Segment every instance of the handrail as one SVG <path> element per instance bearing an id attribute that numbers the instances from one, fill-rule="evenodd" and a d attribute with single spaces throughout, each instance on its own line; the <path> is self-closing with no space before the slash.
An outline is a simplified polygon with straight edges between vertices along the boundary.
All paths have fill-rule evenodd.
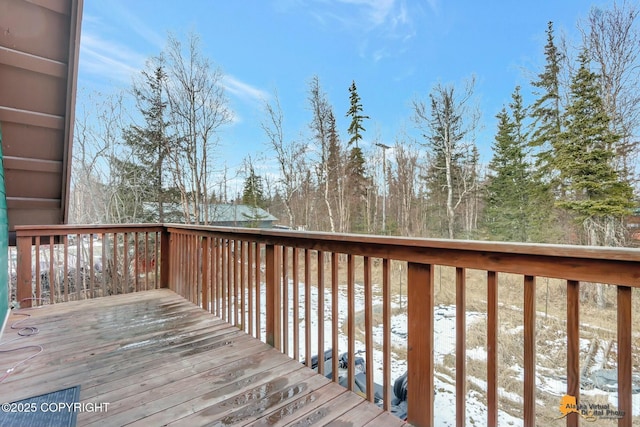
<path id="1" fill-rule="evenodd" d="M 167 269 L 161 266 L 169 263 L 164 258 L 168 252 L 160 247 L 168 248 L 168 237 L 162 224 L 112 224 L 108 225 L 80 225 L 16 226 L 16 262 L 13 278 L 16 282 L 15 299 L 23 307 L 59 302 L 160 287 L 167 287 Z"/>
<path id="2" fill-rule="evenodd" d="M 498 276 L 505 273 L 522 275 L 523 335 L 523 419 L 526 426 L 536 426 L 536 287 L 539 277 L 566 280 L 567 395 L 580 401 L 580 289 L 602 283 L 617 286 L 618 409 L 628 415 L 620 418 L 619 426 L 632 426 L 632 288 L 640 287 L 640 250 L 634 249 L 410 238 L 173 224 L 106 225 L 88 226 L 17 227 L 19 267 L 18 295 L 32 294 L 32 271 L 23 260 L 32 256 L 31 247 L 39 236 L 99 233 L 127 236 L 133 233 L 157 233 L 160 244 L 161 286 L 167 286 L 202 307 L 297 359 L 303 349 L 305 363 L 311 367 L 311 324 L 324 325 L 326 311 L 331 313 L 331 328 L 317 328 L 317 355 L 324 354 L 325 334 L 332 347 L 332 379 L 337 382 L 338 336 L 337 303 L 345 285 L 347 302 L 346 338 L 349 356 L 347 363 L 347 387 L 355 390 L 355 289 L 362 289 L 364 302 L 364 345 L 366 349 L 366 397 L 374 401 L 372 369 L 374 346 L 372 339 L 373 318 L 372 271 L 373 260 L 381 260 L 384 339 L 382 345 L 384 408 L 389 409 L 391 390 L 390 364 L 391 262 L 406 262 L 407 308 L 408 421 L 415 426 L 433 425 L 434 416 L 434 339 L 435 271 L 438 266 L 455 266 L 456 305 L 456 425 L 465 424 L 466 369 L 466 278 L 470 269 L 486 271 L 487 425 L 496 425 L 498 415 Z M 578 425 L 580 414 L 568 411 L 566 425 Z M 317 294 L 317 311 L 311 307 L 311 293 Z M 356 283 L 356 270 L 362 274 L 362 283 Z M 324 373 L 325 365 L 318 362 L 318 373 Z"/>
<path id="3" fill-rule="evenodd" d="M 530 244 L 503 242 L 410 238 L 383 236 L 279 230 L 166 224 L 169 230 L 181 230 L 185 232 L 211 232 L 224 237 L 315 250 L 334 251 L 358 255 L 384 258 L 392 254 L 395 260 L 420 263 L 427 262 L 434 264 L 517 274 L 524 274 L 569 280 L 586 281 L 640 287 L 640 269 L 636 267 L 640 261 L 640 249 L 548 244 Z"/>

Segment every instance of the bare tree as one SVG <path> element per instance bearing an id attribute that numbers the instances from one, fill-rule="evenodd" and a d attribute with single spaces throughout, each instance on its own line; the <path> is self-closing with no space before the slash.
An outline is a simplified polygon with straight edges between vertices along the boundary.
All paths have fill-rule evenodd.
<path id="1" fill-rule="evenodd" d="M 617 168 L 629 180 L 633 180 L 635 162 L 639 152 L 638 133 L 640 126 L 640 94 L 637 89 L 637 83 L 640 79 L 640 35 L 638 27 L 638 17 L 640 12 L 634 3 L 614 1 L 611 9 L 592 8 L 586 20 L 580 23 L 584 46 L 588 48 L 591 58 L 597 65 L 602 87 L 603 102 L 611 121 L 612 131 L 622 136 L 615 149 L 618 162 Z"/>
<path id="2" fill-rule="evenodd" d="M 106 214 L 106 201 L 103 196 L 104 192 L 102 188 L 106 176 L 104 168 L 106 164 L 106 155 L 109 149 L 107 141 L 100 137 L 95 128 L 96 124 L 92 119 L 90 111 L 95 111 L 99 105 L 94 105 L 89 110 L 87 104 L 81 104 L 78 109 L 75 123 L 73 156 L 71 180 L 70 216 L 71 222 L 80 223 L 93 223 L 103 221 Z M 89 96 L 89 101 L 94 102 L 93 96 Z"/>
<path id="3" fill-rule="evenodd" d="M 96 93 L 87 97 L 89 105 L 81 105 L 75 122 L 72 184 L 71 215 L 74 221 L 85 223 L 117 223 L 129 221 L 132 215 L 136 215 L 139 207 L 130 202 L 140 197 L 137 187 L 128 185 L 122 169 L 118 167 L 117 160 L 126 157 L 126 149 L 122 145 L 122 132 L 127 114 L 124 108 L 123 93 L 119 92 L 107 95 Z"/>
<path id="4" fill-rule="evenodd" d="M 219 129 L 231 121 L 232 116 L 222 82 L 223 75 L 221 70 L 213 66 L 207 58 L 203 57 L 200 51 L 198 35 L 190 34 L 185 47 L 174 35 L 169 37 L 166 54 L 168 79 L 167 90 L 172 127 L 177 139 L 178 149 L 171 151 L 173 163 L 172 171 L 176 183 L 180 190 L 186 222 L 209 223 L 208 208 L 210 179 L 214 171 L 212 162 L 215 149 L 219 146 Z"/>
<path id="5" fill-rule="evenodd" d="M 471 238 L 473 233 L 478 229 L 478 220 L 482 196 L 480 192 L 480 185 L 481 181 L 480 170 L 479 153 L 476 146 L 472 146 L 470 151 L 467 153 L 467 157 L 463 166 L 465 170 L 463 174 L 465 178 L 461 183 L 463 187 L 457 192 L 466 192 L 467 196 L 464 200 L 463 206 L 464 224 L 463 229 L 466 234 L 466 238 Z"/>
<path id="6" fill-rule="evenodd" d="M 416 188 L 418 176 L 418 152 L 411 144 L 406 142 L 404 138 L 400 137 L 393 148 L 395 157 L 395 168 L 390 169 L 390 205 L 395 207 L 395 215 L 399 233 L 404 236 L 413 236 L 415 231 L 412 220 L 416 204 L 417 191 Z"/>
<path id="7" fill-rule="evenodd" d="M 419 100 L 413 101 L 414 121 L 425 139 L 424 145 L 430 150 L 434 157 L 433 166 L 440 171 L 444 179 L 444 188 L 446 192 L 446 210 L 448 237 L 453 239 L 455 235 L 456 215 L 456 210 L 470 191 L 475 189 L 469 167 L 461 167 L 460 160 L 467 158 L 475 143 L 467 138 L 472 137 L 478 123 L 479 115 L 476 108 L 471 105 L 474 90 L 475 80 L 471 79 L 466 85 L 461 96 L 457 96 L 454 86 L 445 86 L 438 84 L 429 95 L 430 103 Z"/>
<path id="8" fill-rule="evenodd" d="M 280 174 L 279 182 L 282 193 L 283 202 L 288 216 L 288 226 L 293 227 L 297 226 L 297 218 L 294 211 L 294 197 L 301 191 L 302 178 L 298 170 L 303 161 L 303 147 L 298 141 L 292 140 L 286 143 L 283 130 L 283 115 L 277 94 L 275 94 L 273 104 L 265 101 L 264 106 L 266 117 L 262 122 L 261 126 L 267 137 L 269 147 L 275 152 Z"/>
<path id="9" fill-rule="evenodd" d="M 335 173 L 339 159 L 340 144 L 336 126 L 335 116 L 326 96 L 321 87 L 318 76 L 314 76 L 309 83 L 309 93 L 308 97 L 309 107 L 312 113 L 312 119 L 309 125 L 312 132 L 312 146 L 318 154 L 316 169 L 322 199 L 326 208 L 331 232 L 336 232 L 336 222 L 332 200 L 333 186 L 338 184 L 341 179 Z"/>

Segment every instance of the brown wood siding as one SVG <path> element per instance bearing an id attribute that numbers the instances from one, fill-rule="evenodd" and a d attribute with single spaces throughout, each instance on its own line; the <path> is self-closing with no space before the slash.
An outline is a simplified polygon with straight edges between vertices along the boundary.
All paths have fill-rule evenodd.
<path id="1" fill-rule="evenodd" d="M 0 0 L 0 124 L 2 128 L 5 178 L 10 232 L 17 225 L 39 225 L 65 223 L 67 218 L 71 148 L 72 144 L 80 28 L 83 0 Z"/>

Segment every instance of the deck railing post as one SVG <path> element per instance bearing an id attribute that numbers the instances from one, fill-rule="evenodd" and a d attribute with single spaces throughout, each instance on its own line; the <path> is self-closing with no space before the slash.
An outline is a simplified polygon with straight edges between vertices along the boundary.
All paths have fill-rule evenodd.
<path id="1" fill-rule="evenodd" d="M 408 288 L 407 295 L 408 319 L 408 379 L 407 384 L 408 416 L 407 421 L 415 427 L 425 427 L 433 425 L 434 377 L 434 348 L 433 343 L 434 321 L 434 265 L 409 263 L 407 277 Z"/>
<path id="2" fill-rule="evenodd" d="M 155 286 L 162 288 L 169 288 L 170 278 L 170 264 L 171 260 L 170 255 L 170 241 L 171 243 L 170 234 L 165 226 L 160 233 L 160 284 Z"/>
<path id="3" fill-rule="evenodd" d="M 536 367 L 536 326 L 535 322 L 536 316 L 536 280 L 535 276 L 524 275 L 524 313 L 523 317 L 524 331 L 524 358 L 523 365 L 524 371 L 523 380 L 524 408 L 523 419 L 525 427 L 534 427 L 536 424 L 536 379 L 535 375 Z"/>
<path id="4" fill-rule="evenodd" d="M 32 307 L 32 236 L 18 236 L 16 240 L 17 250 L 17 269 L 16 298 L 20 307 Z"/>
<path id="5" fill-rule="evenodd" d="M 281 247 L 273 244 L 266 244 L 265 258 L 266 290 L 266 343 L 281 351 L 281 316 L 280 309 L 281 305 L 280 296 L 280 261 L 282 257 L 281 252 Z"/>
<path id="6" fill-rule="evenodd" d="M 632 393 L 633 363 L 632 327 L 633 323 L 632 318 L 632 288 L 625 286 L 617 286 L 617 329 L 618 351 L 618 409 L 623 415 L 618 419 L 618 427 L 631 427 L 633 423 Z"/>

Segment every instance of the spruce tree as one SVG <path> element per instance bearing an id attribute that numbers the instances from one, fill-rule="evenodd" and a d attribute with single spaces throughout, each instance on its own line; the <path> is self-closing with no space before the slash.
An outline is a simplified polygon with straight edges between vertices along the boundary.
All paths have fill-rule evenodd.
<path id="1" fill-rule="evenodd" d="M 355 199 L 351 206 L 363 206 L 363 204 L 358 202 L 358 199 L 366 199 L 368 179 L 366 175 L 364 155 L 359 143 L 363 136 L 362 132 L 366 130 L 363 125 L 363 121 L 370 118 L 362 113 L 363 109 L 356 85 L 354 80 L 349 88 L 350 98 L 350 107 L 345 116 L 351 117 L 351 121 L 348 132 L 351 136 L 347 144 L 352 147 L 349 152 L 348 165 L 349 183 L 352 193 L 352 197 Z M 367 212 L 363 209 L 353 218 L 355 222 L 353 228 L 357 231 L 363 231 L 367 228 L 365 227 Z"/>
<path id="2" fill-rule="evenodd" d="M 493 147 L 493 157 L 489 165 L 491 172 L 487 189 L 487 202 L 485 216 L 486 225 L 491 239 L 509 241 L 526 241 L 526 220 L 522 210 L 522 189 L 519 185 L 518 174 L 518 157 L 513 132 L 514 125 L 505 107 L 497 114 L 498 128 Z"/>
<path id="3" fill-rule="evenodd" d="M 266 207 L 266 198 L 264 194 L 264 189 L 261 175 L 256 174 L 253 166 L 249 163 L 248 168 L 248 174 L 245 179 L 243 191 L 242 202 L 250 208 L 250 214 L 243 213 L 245 219 L 249 221 L 248 226 L 251 227 L 258 227 L 265 216 L 260 214 L 259 209 Z"/>
<path id="4" fill-rule="evenodd" d="M 262 178 L 261 176 L 256 174 L 253 166 L 248 166 L 249 171 L 248 175 L 245 179 L 242 200 L 243 204 L 253 207 L 264 208 L 266 205 L 266 199 L 264 193 L 264 188 Z"/>
<path id="5" fill-rule="evenodd" d="M 491 172 L 487 189 L 487 201 L 485 219 L 491 239 L 526 242 L 530 240 L 530 225 L 529 204 L 531 179 L 530 172 L 530 166 L 526 160 L 526 136 L 523 132 L 522 121 L 525 115 L 519 88 L 516 88 L 511 105 L 511 116 L 504 107 L 497 116 L 498 120 L 498 128 L 493 147 L 493 157 L 489 165 Z"/>
<path id="6" fill-rule="evenodd" d="M 531 116 L 534 122 L 534 129 L 532 133 L 530 143 L 537 151 L 536 155 L 537 159 L 536 165 L 540 176 L 550 181 L 554 181 L 556 170 L 553 163 L 554 153 L 560 143 L 560 136 L 562 129 L 562 111 L 560 93 L 560 76 L 562 55 L 558 50 L 554 42 L 553 23 L 549 21 L 547 31 L 547 43 L 544 50 L 546 62 L 543 72 L 538 75 L 538 79 L 531 84 L 538 89 L 538 97 L 531 107 Z"/>
<path id="7" fill-rule="evenodd" d="M 352 146 L 349 155 L 349 167 L 351 175 L 354 179 L 354 183 L 361 191 L 365 181 L 365 160 L 362 150 L 359 146 L 359 142 L 363 137 L 362 133 L 366 130 L 363 126 L 362 121 L 370 117 L 362 114 L 363 109 L 356 85 L 354 80 L 352 84 L 349 88 L 350 98 L 350 107 L 346 115 L 347 117 L 351 117 L 351 121 L 348 132 L 351 136 L 348 142 L 348 146 Z"/>
<path id="8" fill-rule="evenodd" d="M 556 162 L 560 171 L 560 176 L 567 190 L 558 204 L 570 213 L 582 229 L 583 242 L 590 245 L 605 246 L 621 246 L 624 242 L 626 232 L 623 219 L 631 213 L 633 194 L 631 186 L 621 178 L 617 170 L 613 167 L 615 154 L 614 148 L 621 136 L 611 131 L 610 118 L 606 111 L 600 92 L 599 76 L 590 71 L 588 53 L 585 49 L 579 57 L 579 68 L 571 81 L 569 102 L 565 116 L 566 129 L 562 136 L 564 141 L 557 153 Z M 605 285 L 599 284 L 596 288 L 598 306 L 602 308 L 606 306 Z"/>
<path id="9" fill-rule="evenodd" d="M 363 120 L 371 118 L 368 116 L 362 114 L 363 109 L 356 85 L 354 80 L 349 88 L 350 98 L 350 107 L 346 115 L 347 117 L 351 117 L 352 120 L 349 127 L 348 132 L 351 136 L 348 142 L 348 145 L 355 144 L 356 149 L 358 147 L 358 143 L 362 138 L 362 132 L 366 130 L 362 124 Z"/>
<path id="10" fill-rule="evenodd" d="M 485 212 L 485 224 L 490 238 L 509 241 L 528 242 L 549 241 L 550 212 L 553 204 L 550 198 L 546 197 L 549 193 L 546 186 L 533 171 L 528 155 L 529 147 L 528 135 L 524 121 L 527 116 L 527 110 L 524 106 L 519 86 L 515 88 L 508 112 L 505 107 L 498 115 L 498 129 L 493 147 L 493 157 L 489 165 L 491 172 L 487 189 L 487 200 Z"/>
<path id="11" fill-rule="evenodd" d="M 145 180 L 146 184 L 144 201 L 158 206 L 157 216 L 154 214 L 152 219 L 164 223 L 164 205 L 166 201 L 166 192 L 164 188 L 165 162 L 169 153 L 170 145 L 166 130 L 169 122 L 164 118 L 167 114 L 167 105 L 165 89 L 167 76 L 162 58 L 154 58 L 147 63 L 147 68 L 142 71 L 140 80 L 134 84 L 133 89 L 137 107 L 144 120 L 144 125 L 133 124 L 125 130 L 123 136 L 125 144 L 131 149 L 132 157 L 124 161 L 134 163 L 126 168 L 130 170 L 135 164 L 146 176 Z"/>
<path id="12" fill-rule="evenodd" d="M 584 50 L 579 57 L 579 68 L 571 82 L 569 104 L 565 115 L 566 129 L 562 135 L 564 143 L 557 150 L 555 162 L 560 172 L 560 177 L 567 189 L 565 197 L 559 201 L 559 205 L 574 214 L 575 219 L 585 227 L 587 243 L 594 245 L 611 245 L 615 243 L 615 229 L 620 228 L 623 217 L 629 214 L 633 198 L 633 191 L 629 184 L 623 181 L 613 166 L 614 148 L 620 136 L 612 132 L 609 125 L 610 119 L 604 107 L 597 75 L 590 71 L 588 51 Z"/>

